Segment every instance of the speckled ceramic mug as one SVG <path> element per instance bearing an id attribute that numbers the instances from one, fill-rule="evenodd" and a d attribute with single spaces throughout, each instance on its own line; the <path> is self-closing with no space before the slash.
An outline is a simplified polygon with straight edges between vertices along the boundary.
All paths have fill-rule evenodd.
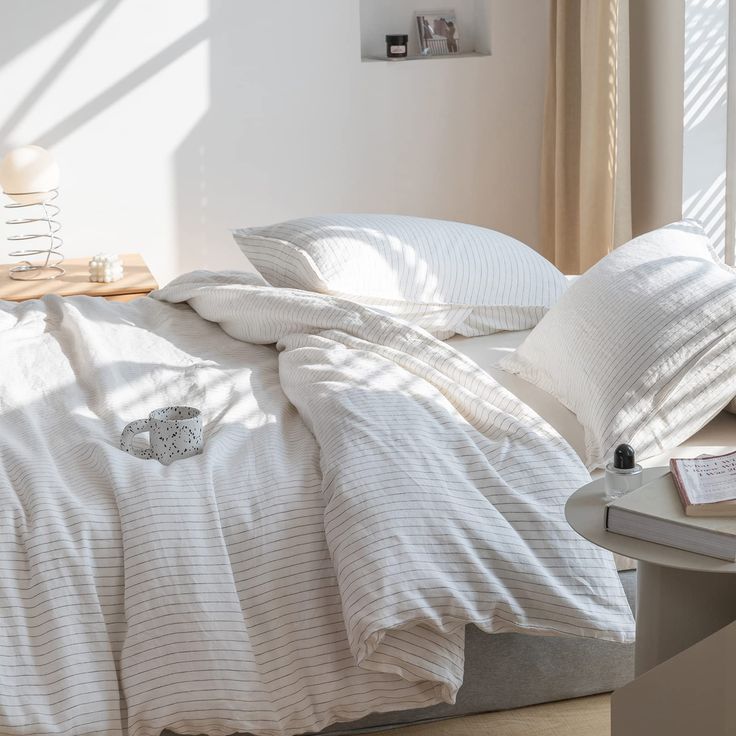
<path id="1" fill-rule="evenodd" d="M 177 460 L 199 454 L 203 451 L 203 425 L 201 413 L 198 409 L 184 406 L 173 406 L 153 410 L 147 419 L 139 419 L 128 424 L 123 430 L 120 441 L 120 449 L 139 458 L 150 459 L 155 458 L 164 465 L 168 465 Z M 133 445 L 135 436 L 144 432 L 149 432 L 149 447 L 142 448 Z"/>

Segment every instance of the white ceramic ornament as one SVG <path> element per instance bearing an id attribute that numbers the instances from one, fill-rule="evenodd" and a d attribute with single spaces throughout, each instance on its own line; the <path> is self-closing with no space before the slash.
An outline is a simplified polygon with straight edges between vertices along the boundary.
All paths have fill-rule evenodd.
<path id="1" fill-rule="evenodd" d="M 110 283 L 122 279 L 124 274 L 124 269 L 122 260 L 118 255 L 112 254 L 99 253 L 92 258 L 89 262 L 89 280 L 93 282 Z"/>

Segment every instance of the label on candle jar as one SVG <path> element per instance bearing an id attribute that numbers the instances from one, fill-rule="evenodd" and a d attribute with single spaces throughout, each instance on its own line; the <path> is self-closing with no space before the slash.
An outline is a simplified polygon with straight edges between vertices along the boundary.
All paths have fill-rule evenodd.
<path id="1" fill-rule="evenodd" d="M 405 54 L 406 52 L 406 46 L 402 45 L 394 45 L 390 46 L 390 53 L 393 54 Z"/>

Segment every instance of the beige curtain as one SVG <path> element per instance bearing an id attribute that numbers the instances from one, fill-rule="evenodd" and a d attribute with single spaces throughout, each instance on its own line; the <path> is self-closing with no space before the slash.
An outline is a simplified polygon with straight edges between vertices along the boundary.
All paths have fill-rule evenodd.
<path id="1" fill-rule="evenodd" d="M 551 0 L 551 31 L 550 70 L 545 108 L 542 160 L 540 239 L 542 253 L 565 273 L 581 273 L 631 236 L 631 197 L 630 190 L 628 0 Z"/>

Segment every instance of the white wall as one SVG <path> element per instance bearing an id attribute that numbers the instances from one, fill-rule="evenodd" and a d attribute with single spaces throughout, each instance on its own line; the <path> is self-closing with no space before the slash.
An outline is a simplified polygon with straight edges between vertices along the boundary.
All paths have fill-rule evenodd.
<path id="1" fill-rule="evenodd" d="M 80 256 L 101 250 L 142 252 L 161 282 L 190 268 L 236 268 L 243 263 L 227 229 L 329 211 L 382 211 L 451 218 L 496 227 L 534 245 L 537 240 L 538 181 L 543 102 L 547 67 L 548 3 L 541 0 L 490 0 L 493 57 L 400 63 L 360 63 L 359 0 L 22 0 L 0 0 L 0 153 L 17 144 L 36 143 L 53 149 L 63 170 L 62 203 L 66 254 Z"/>
<path id="2" fill-rule="evenodd" d="M 728 47 L 729 0 L 685 0 L 684 81 L 683 204 L 683 214 L 701 221 L 720 255 L 725 255 L 727 187 L 726 165 L 727 161 Z"/>

